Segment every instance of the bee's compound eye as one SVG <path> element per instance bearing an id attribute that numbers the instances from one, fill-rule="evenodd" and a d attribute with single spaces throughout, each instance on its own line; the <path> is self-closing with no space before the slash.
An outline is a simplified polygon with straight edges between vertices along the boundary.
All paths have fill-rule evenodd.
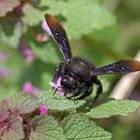
<path id="1" fill-rule="evenodd" d="M 67 84 L 68 80 L 65 78 L 61 80 L 61 86 L 65 86 Z"/>

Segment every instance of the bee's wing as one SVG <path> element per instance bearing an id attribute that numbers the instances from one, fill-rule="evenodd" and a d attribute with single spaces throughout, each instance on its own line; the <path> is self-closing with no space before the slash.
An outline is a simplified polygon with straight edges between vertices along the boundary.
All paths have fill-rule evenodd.
<path id="1" fill-rule="evenodd" d="M 64 29 L 57 19 L 54 17 L 48 14 L 46 14 L 45 17 L 47 24 L 51 32 L 53 38 L 56 42 L 57 43 L 59 48 L 63 55 L 65 60 L 69 60 L 72 56 L 71 50 L 67 36 L 67 35 Z"/>
<path id="2" fill-rule="evenodd" d="M 113 74 L 123 74 L 131 72 L 140 71 L 140 61 L 132 60 L 121 60 L 117 62 L 103 67 L 99 68 L 96 69 L 91 72 L 91 75 L 94 76 L 98 75 Z"/>

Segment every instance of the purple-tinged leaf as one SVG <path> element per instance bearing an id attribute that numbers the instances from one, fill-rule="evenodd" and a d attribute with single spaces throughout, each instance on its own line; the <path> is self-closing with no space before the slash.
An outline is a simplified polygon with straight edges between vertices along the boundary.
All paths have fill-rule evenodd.
<path id="1" fill-rule="evenodd" d="M 8 12 L 13 10 L 14 8 L 20 4 L 20 1 L 18 0 L 0 0 L 0 17 L 1 17 L 5 16 Z"/>
<path id="2" fill-rule="evenodd" d="M 19 114 L 17 115 L 23 114 L 27 114 L 32 112 L 39 108 L 40 106 L 36 99 L 33 97 L 29 95 L 21 93 L 14 95 L 9 99 L 9 104 L 12 110 L 13 115 L 14 114 Z"/>
<path id="3" fill-rule="evenodd" d="M 8 116 L 9 115 L 8 108 L 8 101 L 6 99 L 0 102 L 0 123 L 5 120 Z"/>
<path id="4" fill-rule="evenodd" d="M 24 138 L 24 133 L 21 119 L 18 117 L 14 117 L 16 116 L 12 115 L 8 117 L 7 122 L 6 124 L 5 122 L 5 127 L 3 128 L 3 132 L 1 136 L 1 139 L 4 140 L 19 140 Z"/>

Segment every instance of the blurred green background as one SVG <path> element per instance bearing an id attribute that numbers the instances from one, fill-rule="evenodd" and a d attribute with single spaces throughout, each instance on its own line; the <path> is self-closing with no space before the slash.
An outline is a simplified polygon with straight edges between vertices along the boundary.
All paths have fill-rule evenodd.
<path id="1" fill-rule="evenodd" d="M 57 17 L 63 25 L 70 39 L 73 55 L 77 56 L 81 56 L 88 59 L 98 67 L 126 58 L 132 58 L 136 55 L 140 48 L 140 0 L 100 0 L 96 1 L 90 0 L 83 0 L 79 1 L 69 0 L 10 0 L 7 2 L 0 2 L 3 8 L 0 9 L 0 99 L 16 93 L 20 91 L 25 91 L 30 92 L 31 87 L 34 91 L 43 90 L 48 90 L 52 88 L 48 84 L 52 79 L 56 65 L 63 60 L 63 58 L 59 50 L 54 42 L 51 38 L 45 31 L 43 24 L 44 17 L 44 13 L 49 13 Z M 97 122 L 107 130 L 111 131 L 113 134 L 113 140 L 140 140 L 140 111 L 137 112 L 126 117 L 113 117 L 109 119 L 101 120 Z M 103 96 L 107 97 L 118 80 L 119 80 L 120 76 L 112 75 L 102 76 L 100 78 L 103 84 L 105 94 Z M 138 82 L 136 87 L 131 94 L 132 98 L 136 100 L 140 100 L 140 82 Z M 136 93 L 134 98 L 132 95 Z"/>

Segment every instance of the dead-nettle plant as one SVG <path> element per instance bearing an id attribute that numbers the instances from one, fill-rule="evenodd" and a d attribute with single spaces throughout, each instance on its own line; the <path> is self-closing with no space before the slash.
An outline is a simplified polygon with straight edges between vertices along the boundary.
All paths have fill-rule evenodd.
<path id="1" fill-rule="evenodd" d="M 81 139 L 87 140 L 91 139 L 106 140 L 110 140 L 112 136 L 111 133 L 96 125 L 94 121 L 98 119 L 106 118 L 115 115 L 121 115 L 125 116 L 129 113 L 135 111 L 140 105 L 137 101 L 123 100 L 109 100 L 94 107 L 90 110 L 86 109 L 86 100 L 79 100 L 76 102 L 72 100 L 67 99 L 61 94 L 57 94 L 53 95 L 52 91 L 46 91 L 48 92 L 43 92 L 36 95 L 37 96 L 32 96 L 28 94 L 24 93 L 20 93 L 13 96 L 5 99 L 0 102 L 0 139 L 5 140 L 46 140 L 44 139 L 53 140 L 58 140 Z"/>

